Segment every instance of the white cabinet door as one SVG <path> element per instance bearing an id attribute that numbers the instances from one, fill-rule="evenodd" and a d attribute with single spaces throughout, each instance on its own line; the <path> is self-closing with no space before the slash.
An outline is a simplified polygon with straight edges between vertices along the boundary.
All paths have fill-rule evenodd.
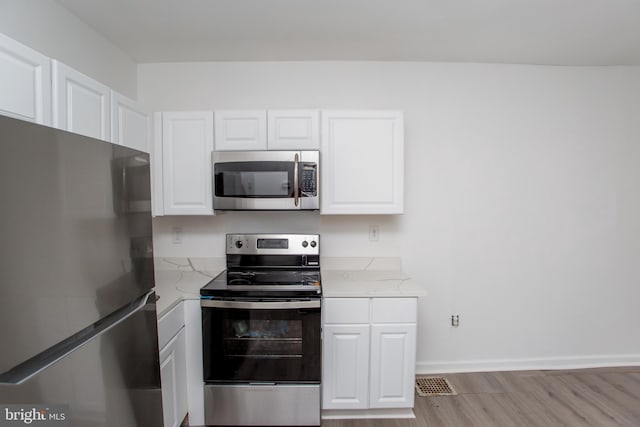
<path id="1" fill-rule="evenodd" d="M 414 400 L 415 355 L 416 349 L 416 324 L 372 324 L 371 329 L 371 366 L 370 389 L 370 408 L 413 408 Z"/>
<path id="2" fill-rule="evenodd" d="M 202 322 L 201 308 L 199 300 L 184 300 L 186 331 L 187 381 L 188 409 L 190 425 L 204 425 L 204 399 L 203 376 Z"/>
<path id="3" fill-rule="evenodd" d="M 225 111 L 215 111 L 215 151 L 252 150 L 267 150 L 266 115 L 266 110 L 227 110 Z"/>
<path id="4" fill-rule="evenodd" d="M 167 427 L 179 427 L 187 413 L 188 405 L 187 401 L 186 364 L 186 355 L 185 330 L 183 327 L 178 333 L 160 352 L 160 370 L 162 386 L 163 412 L 164 425 Z"/>
<path id="5" fill-rule="evenodd" d="M 211 153 L 213 149 L 213 113 L 209 111 L 200 112 L 174 112 L 162 113 L 162 162 L 163 210 L 165 215 L 212 215 L 212 172 Z"/>
<path id="6" fill-rule="evenodd" d="M 323 409 L 364 409 L 368 407 L 369 347 L 369 325 L 352 325 L 330 324 L 323 327 L 323 375 L 322 384 L 323 394 L 322 405 Z"/>
<path id="7" fill-rule="evenodd" d="M 404 146 L 403 113 L 396 111 L 322 111 L 321 173 L 322 190 L 321 199 L 321 214 L 403 214 L 404 160 Z"/>
<path id="8" fill-rule="evenodd" d="M 318 150 L 320 145 L 319 110 L 269 110 L 267 113 L 268 123 L 267 121 L 268 137 L 267 146 L 269 150 Z"/>
<path id="9" fill-rule="evenodd" d="M 149 115 L 141 110 L 135 102 L 114 91 L 111 91 L 111 132 L 112 142 L 148 153 L 150 150 L 150 119 Z"/>
<path id="10" fill-rule="evenodd" d="M 0 33 L 0 114 L 51 126 L 51 64 L 49 58 L 9 38 Z"/>
<path id="11" fill-rule="evenodd" d="M 53 65 L 53 125 L 58 128 L 72 132 L 104 140 L 110 141 L 110 88 L 63 64 L 54 60 Z"/>

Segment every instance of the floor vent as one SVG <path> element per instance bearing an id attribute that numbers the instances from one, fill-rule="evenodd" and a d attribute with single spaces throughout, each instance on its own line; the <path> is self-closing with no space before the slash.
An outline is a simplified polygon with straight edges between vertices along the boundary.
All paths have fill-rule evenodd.
<path id="1" fill-rule="evenodd" d="M 446 378 L 442 377 L 416 377 L 416 390 L 419 396 L 432 396 L 453 395 L 457 394 Z"/>

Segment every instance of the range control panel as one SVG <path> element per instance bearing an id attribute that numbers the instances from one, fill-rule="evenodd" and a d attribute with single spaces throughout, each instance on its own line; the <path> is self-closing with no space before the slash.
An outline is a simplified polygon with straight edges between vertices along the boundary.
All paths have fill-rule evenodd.
<path id="1" fill-rule="evenodd" d="M 319 255 L 320 249 L 320 236 L 316 234 L 228 234 L 226 237 L 226 254 L 240 254 L 245 255 L 249 254 L 262 255 Z"/>

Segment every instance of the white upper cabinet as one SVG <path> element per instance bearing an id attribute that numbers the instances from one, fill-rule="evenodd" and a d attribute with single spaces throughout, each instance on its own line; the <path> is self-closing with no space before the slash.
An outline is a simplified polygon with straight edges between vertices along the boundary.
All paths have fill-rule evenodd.
<path id="1" fill-rule="evenodd" d="M 321 172 L 321 214 L 403 214 L 404 161 L 404 144 L 403 113 L 398 111 L 326 111 L 322 111 Z"/>
<path id="2" fill-rule="evenodd" d="M 152 212 L 152 216 L 160 216 L 164 215 L 163 160 L 163 114 L 156 111 L 153 115 L 152 124 L 153 128 L 152 139 L 152 147 L 150 154 L 151 172 Z"/>
<path id="3" fill-rule="evenodd" d="M 135 102 L 114 91 L 111 91 L 111 132 L 112 142 L 148 153 L 150 150 L 150 116 L 139 108 Z"/>
<path id="4" fill-rule="evenodd" d="M 51 64 L 49 58 L 1 34 L 0 36 L 0 114 L 45 125 L 51 125 Z"/>
<path id="5" fill-rule="evenodd" d="M 267 122 L 268 137 L 267 146 L 269 150 L 318 150 L 320 146 L 320 138 L 319 119 L 320 115 L 318 110 L 269 110 L 267 113 L 268 124 Z"/>
<path id="6" fill-rule="evenodd" d="M 209 111 L 194 112 L 168 112 L 162 113 L 162 132 L 161 141 L 163 214 L 168 215 L 213 215 L 212 198 L 212 170 L 211 153 L 213 149 L 213 113 Z M 156 175 L 154 184 L 158 185 L 158 176 Z M 154 160 L 158 162 L 158 156 L 154 156 Z"/>
<path id="7" fill-rule="evenodd" d="M 96 81 L 58 61 L 53 60 L 53 125 L 58 128 L 83 135 L 110 141 L 110 88 Z"/>
<path id="8" fill-rule="evenodd" d="M 266 110 L 223 110 L 221 111 L 215 110 L 215 147 L 216 151 L 252 150 L 267 150 L 267 133 Z"/>

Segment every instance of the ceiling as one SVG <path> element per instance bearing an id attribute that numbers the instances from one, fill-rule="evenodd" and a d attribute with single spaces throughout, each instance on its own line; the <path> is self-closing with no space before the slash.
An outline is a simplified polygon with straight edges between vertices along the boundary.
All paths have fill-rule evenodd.
<path id="1" fill-rule="evenodd" d="M 188 61 L 347 60 L 480 62 L 562 65 L 640 65 L 640 1 L 636 0 L 56 0 L 140 63 Z"/>

